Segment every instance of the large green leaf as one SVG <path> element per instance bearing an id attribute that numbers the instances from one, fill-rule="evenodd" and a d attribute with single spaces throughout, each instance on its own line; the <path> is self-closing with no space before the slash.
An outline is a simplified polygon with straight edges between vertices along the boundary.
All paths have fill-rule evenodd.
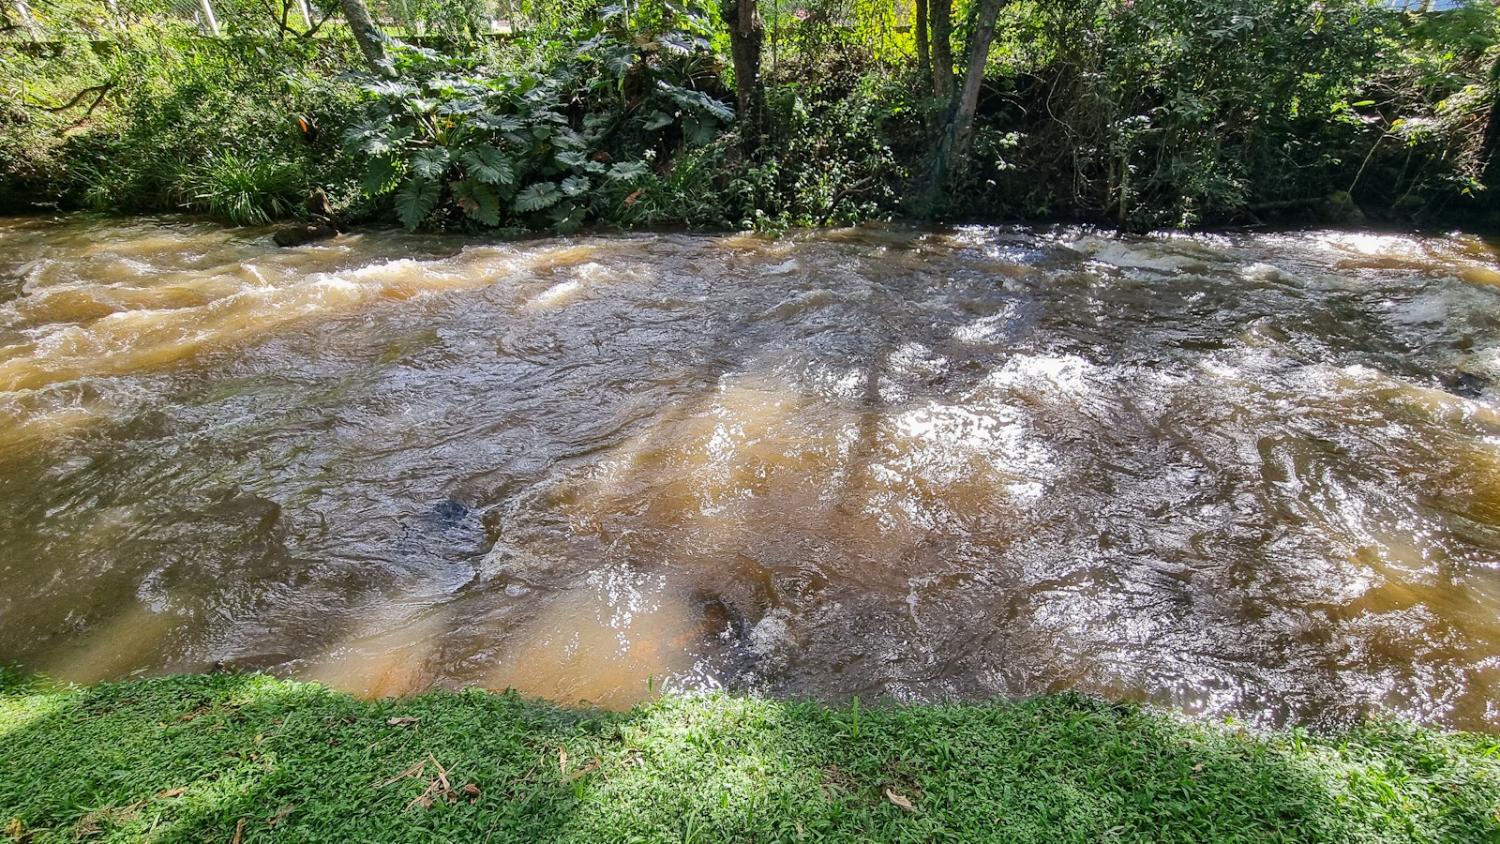
<path id="1" fill-rule="evenodd" d="M 569 176 L 562 181 L 561 185 L 561 189 L 564 194 L 570 197 L 574 197 L 584 193 L 590 188 L 590 179 L 586 176 Z"/>
<path id="2" fill-rule="evenodd" d="M 581 228 L 587 214 L 584 209 L 571 202 L 564 202 L 550 209 L 548 216 L 557 232 L 564 234 L 575 232 Z"/>
<path id="3" fill-rule="evenodd" d="M 370 158 L 362 184 L 362 189 L 368 196 L 379 196 L 392 190 L 396 185 L 400 172 L 395 159 L 391 156 L 379 156 Z"/>
<path id="4" fill-rule="evenodd" d="M 710 117 L 690 113 L 684 115 L 682 119 L 682 131 L 685 142 L 690 146 L 700 146 L 710 143 L 717 135 L 717 121 Z"/>
<path id="5" fill-rule="evenodd" d="M 462 115 L 475 113 L 483 109 L 483 104 L 473 97 L 462 97 L 443 101 L 437 108 L 437 113 L 445 115 Z"/>
<path id="6" fill-rule="evenodd" d="M 692 52 L 694 44 L 687 36 L 681 33 L 664 33 L 657 41 L 663 50 L 681 55 L 686 55 Z"/>
<path id="7" fill-rule="evenodd" d="M 528 186 L 517 193 L 513 205 L 515 211 L 522 213 L 527 213 L 545 209 L 557 203 L 563 195 L 555 182 L 543 181 Z"/>
<path id="8" fill-rule="evenodd" d="M 618 45 L 603 54 L 603 64 L 610 74 L 616 78 L 622 77 L 632 69 L 638 59 L 633 48 L 623 45 Z"/>
<path id="9" fill-rule="evenodd" d="M 647 165 L 641 162 L 620 162 L 612 165 L 607 174 L 609 179 L 621 181 L 634 181 L 643 177 L 650 171 Z"/>
<path id="10" fill-rule="evenodd" d="M 364 90 L 379 97 L 404 98 L 417 94 L 417 89 L 409 84 L 398 80 L 390 79 L 381 79 L 362 86 Z"/>
<path id="11" fill-rule="evenodd" d="M 448 150 L 442 146 L 418 150 L 412 158 L 411 167 L 414 174 L 424 179 L 435 180 L 440 179 L 447 168 L 450 157 Z"/>
<path id="12" fill-rule="evenodd" d="M 729 106 L 709 96 L 703 92 L 679 87 L 658 79 L 658 86 L 661 91 L 681 106 L 710 115 L 721 122 L 728 123 L 734 119 L 734 112 Z"/>
<path id="13" fill-rule="evenodd" d="M 479 127 L 502 133 L 514 132 L 524 126 L 523 122 L 515 116 L 485 112 L 477 115 L 473 118 L 473 122 Z"/>
<path id="14" fill-rule="evenodd" d="M 663 128 L 672 124 L 675 119 L 672 115 L 660 110 L 655 110 L 645 118 L 642 128 L 646 131 L 654 131 Z"/>
<path id="15" fill-rule="evenodd" d="M 566 126 L 561 126 L 555 130 L 552 140 L 553 145 L 560 148 L 575 149 L 582 149 L 587 143 L 581 134 Z"/>
<path id="16" fill-rule="evenodd" d="M 354 123 L 345 130 L 343 139 L 345 147 L 352 151 L 362 151 L 366 143 L 373 137 L 382 136 L 389 126 L 389 119 L 367 118 Z"/>
<path id="17" fill-rule="evenodd" d="M 459 154 L 460 161 L 467 170 L 470 176 L 482 183 L 494 185 L 511 185 L 514 181 L 514 171 L 510 163 L 498 149 L 488 145 L 472 147 L 462 150 Z"/>
<path id="18" fill-rule="evenodd" d="M 369 156 L 378 156 L 387 154 L 404 144 L 413 134 L 413 130 L 407 126 L 391 125 L 387 124 L 384 128 L 364 134 L 363 138 L 355 148 L 359 152 Z"/>
<path id="19" fill-rule="evenodd" d="M 499 226 L 499 198 L 492 187 L 471 179 L 454 181 L 450 186 L 456 201 L 460 208 L 468 217 L 488 226 Z"/>
<path id="20" fill-rule="evenodd" d="M 406 181 L 397 192 L 395 204 L 398 216 L 407 230 L 414 230 L 424 221 L 437 205 L 441 194 L 441 186 L 438 182 L 417 176 Z"/>

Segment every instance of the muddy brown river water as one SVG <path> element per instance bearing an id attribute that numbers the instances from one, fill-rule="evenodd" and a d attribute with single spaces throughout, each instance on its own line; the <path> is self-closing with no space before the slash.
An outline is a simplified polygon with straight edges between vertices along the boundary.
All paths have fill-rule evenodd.
<path id="1" fill-rule="evenodd" d="M 1500 256 L 1480 239 L 1329 233 L 1133 238 L 1066 228 L 853 229 L 769 240 L 749 236 L 627 235 L 494 243 L 374 231 L 279 251 L 265 232 L 172 220 L 0 220 L 0 659 L 78 681 L 214 668 L 268 670 L 374 696 L 471 685 L 622 707 L 665 686 L 837 699 L 964 700 L 1074 688 L 1266 723 L 1329 723 L 1379 709 L 1462 728 L 1500 729 Z"/>

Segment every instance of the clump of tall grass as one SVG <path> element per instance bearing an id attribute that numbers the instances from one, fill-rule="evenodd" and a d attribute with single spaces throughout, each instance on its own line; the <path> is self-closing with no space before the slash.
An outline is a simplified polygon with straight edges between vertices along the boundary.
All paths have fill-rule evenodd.
<path id="1" fill-rule="evenodd" d="M 221 152 L 189 167 L 183 175 L 179 191 L 186 208 L 208 214 L 218 220 L 242 226 L 264 225 L 274 220 L 295 216 L 307 192 L 307 178 L 302 166 L 297 162 L 273 159 L 242 157 L 231 152 Z"/>

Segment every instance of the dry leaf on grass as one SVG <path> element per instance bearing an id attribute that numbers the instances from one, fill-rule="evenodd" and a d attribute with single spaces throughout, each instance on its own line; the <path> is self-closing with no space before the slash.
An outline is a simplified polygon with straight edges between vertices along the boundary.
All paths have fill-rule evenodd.
<path id="1" fill-rule="evenodd" d="M 886 788 L 884 793 L 888 800 L 894 805 L 908 812 L 914 812 L 915 808 L 910 799 L 900 794 L 889 788 Z"/>
<path id="2" fill-rule="evenodd" d="M 425 758 L 418 761 L 400 773 L 388 779 L 375 784 L 373 787 L 378 788 L 382 788 L 403 779 L 410 777 L 419 775 L 423 770 L 428 762 Z"/>
<path id="3" fill-rule="evenodd" d="M 400 773 L 384 781 L 374 784 L 375 789 L 382 788 L 403 779 L 424 775 L 429 764 L 433 766 L 436 772 L 424 792 L 409 802 L 405 808 L 409 809 L 414 807 L 431 808 L 439 798 L 453 802 L 458 801 L 458 792 L 452 787 L 447 770 L 430 752 L 425 758 L 415 763 Z M 463 791 L 468 794 L 468 785 Z"/>
<path id="4" fill-rule="evenodd" d="M 275 827 L 291 814 L 295 808 L 295 804 L 285 804 L 278 809 L 267 821 L 268 827 Z"/>
<path id="5" fill-rule="evenodd" d="M 567 775 L 566 780 L 571 782 L 589 774 L 600 767 L 601 763 L 599 759 L 591 759 L 575 771 Z"/>

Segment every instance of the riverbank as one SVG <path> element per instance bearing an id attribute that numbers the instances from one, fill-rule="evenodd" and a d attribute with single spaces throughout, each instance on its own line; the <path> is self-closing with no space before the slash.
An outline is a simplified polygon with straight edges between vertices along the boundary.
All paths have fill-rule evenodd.
<path id="1" fill-rule="evenodd" d="M 889 8 L 765 10 L 768 61 L 728 55 L 729 34 L 708 7 L 646 4 L 600 21 L 593 9 L 516 22 L 515 38 L 492 38 L 493 20 L 469 20 L 477 6 L 437 2 L 431 24 L 386 19 L 393 32 L 424 31 L 424 46 L 391 44 L 396 79 L 375 72 L 338 15 L 303 28 L 249 0 L 223 0 L 217 12 L 229 37 L 146 3 L 102 19 L 98 4 L 61 0 L 46 8 L 32 34 L 0 43 L 0 210 L 85 209 L 131 213 L 191 211 L 233 224 L 394 222 L 431 231 L 577 231 L 583 225 L 773 231 L 891 219 L 1080 220 L 1136 231 L 1228 225 L 1350 225 L 1497 226 L 1500 132 L 1495 107 L 1500 16 L 1487 2 L 1453 3 L 1439 9 L 1353 0 L 1272 6 L 1236 0 L 1199 4 L 1110 0 L 1043 11 L 1033 4 L 1006 4 L 984 49 L 958 155 L 941 143 L 973 25 L 947 31 L 936 5 L 931 44 L 916 19 L 894 27 Z"/>
<path id="2" fill-rule="evenodd" d="M 1493 736 L 1438 732 L 1402 723 L 1367 724 L 1340 735 L 1252 731 L 1069 695 L 978 706 L 837 707 L 725 696 L 667 697 L 623 714 L 577 710 L 477 690 L 367 703 L 317 686 L 252 675 L 187 676 L 67 689 L 13 674 L 0 675 L 0 821 L 9 840 L 443 841 L 1495 841 L 1500 832 L 1500 743 Z"/>

